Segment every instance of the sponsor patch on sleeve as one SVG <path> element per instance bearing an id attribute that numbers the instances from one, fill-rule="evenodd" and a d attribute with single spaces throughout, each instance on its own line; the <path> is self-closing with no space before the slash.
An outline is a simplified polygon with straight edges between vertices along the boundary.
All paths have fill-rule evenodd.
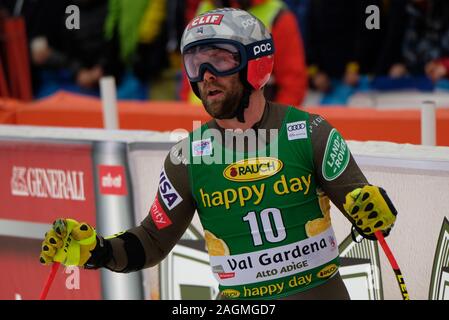
<path id="1" fill-rule="evenodd" d="M 288 140 L 306 139 L 307 137 L 307 130 L 306 121 L 296 121 L 298 122 L 287 123 L 286 125 Z"/>
<path id="2" fill-rule="evenodd" d="M 168 217 L 166 213 L 159 202 L 157 195 L 150 209 L 150 214 L 153 221 L 158 229 L 159 230 L 163 229 L 171 225 L 172 223 L 170 219 Z"/>
<path id="3" fill-rule="evenodd" d="M 349 163 L 350 155 L 348 147 L 346 143 L 343 138 L 338 131 L 334 128 L 329 134 L 327 142 L 323 161 L 322 166 L 322 173 L 324 178 L 328 181 L 334 180 L 340 176 L 345 170 Z"/>
<path id="4" fill-rule="evenodd" d="M 210 138 L 201 140 L 193 141 L 192 144 L 192 156 L 194 157 L 203 156 L 207 156 L 212 154 L 212 142 Z"/>
<path id="5" fill-rule="evenodd" d="M 183 200 L 182 198 L 177 191 L 173 186 L 171 182 L 168 178 L 164 169 L 163 169 L 160 175 L 159 187 L 159 191 L 162 199 L 166 207 L 170 210 L 171 210 L 177 206 Z"/>

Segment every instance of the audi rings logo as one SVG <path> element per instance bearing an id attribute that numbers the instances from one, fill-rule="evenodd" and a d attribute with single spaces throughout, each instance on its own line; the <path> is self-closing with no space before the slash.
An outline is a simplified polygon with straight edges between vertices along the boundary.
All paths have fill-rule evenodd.
<path id="1" fill-rule="evenodd" d="M 299 123 L 291 124 L 287 126 L 287 129 L 289 132 L 297 130 L 305 129 L 306 126 L 304 122 L 303 123 Z"/>
<path id="2" fill-rule="evenodd" d="M 287 123 L 286 125 L 288 140 L 306 139 L 307 137 L 307 128 L 306 121 L 295 121 L 297 122 Z"/>

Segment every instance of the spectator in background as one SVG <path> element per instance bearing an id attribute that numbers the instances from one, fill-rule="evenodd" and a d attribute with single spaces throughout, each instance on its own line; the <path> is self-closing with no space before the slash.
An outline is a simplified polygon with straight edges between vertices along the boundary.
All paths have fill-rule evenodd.
<path id="1" fill-rule="evenodd" d="M 392 66 L 390 70 L 390 76 L 397 78 L 407 75 L 418 76 L 425 73 L 431 80 L 435 82 L 449 76 L 449 2 L 441 0 L 410 0 L 406 7 L 406 23 L 404 37 L 402 43 L 402 61 Z"/>
<path id="2" fill-rule="evenodd" d="M 183 30 L 186 24 L 186 13 L 189 9 L 194 12 L 198 4 L 199 0 L 194 0 L 197 5 L 192 8 L 192 0 L 185 1 L 183 0 L 152 0 L 152 6 L 147 9 L 149 15 L 156 16 L 156 10 L 162 11 L 164 19 L 159 22 L 159 33 L 152 45 L 148 46 L 153 50 L 149 50 L 151 54 L 146 56 L 149 61 L 146 66 L 143 60 L 140 69 L 144 70 L 153 65 L 153 70 L 148 70 L 147 73 L 150 77 L 150 99 L 155 100 L 179 100 L 180 85 L 182 77 L 182 66 L 179 45 Z M 154 28 L 155 23 L 143 18 L 142 24 Z M 136 73 L 139 72 L 135 66 Z"/>
<path id="3" fill-rule="evenodd" d="M 166 45 L 167 39 L 164 25 L 166 17 L 166 0 L 135 0 L 130 2 L 122 0 L 31 0 L 24 3 L 22 12 L 26 20 L 31 52 L 31 61 L 37 98 L 45 96 L 61 89 L 76 92 L 97 95 L 99 94 L 98 86 L 101 76 L 111 75 L 115 77 L 117 84 L 117 94 L 119 99 L 146 99 L 148 95 L 147 83 L 156 79 L 167 64 Z M 65 12 L 68 5 L 76 5 L 80 11 L 80 29 L 66 29 L 66 20 L 69 16 Z"/>
<path id="4" fill-rule="evenodd" d="M 384 0 L 380 9 L 381 16 L 380 19 L 380 30 L 382 42 L 377 59 L 373 63 L 373 76 L 388 76 L 392 66 L 401 61 L 401 46 L 404 33 L 406 18 L 405 10 L 408 0 Z"/>
<path id="5" fill-rule="evenodd" d="M 425 71 L 427 76 L 434 82 L 436 82 L 444 78 L 448 78 L 449 76 L 449 56 L 446 56 L 446 57 L 432 61 L 427 64 L 426 63 Z"/>
<path id="6" fill-rule="evenodd" d="M 198 10 L 198 14 L 219 7 L 232 7 L 247 10 L 258 18 L 267 26 L 273 36 L 276 51 L 274 67 L 272 77 L 267 85 L 265 92 L 267 99 L 277 102 L 297 106 L 301 104 L 307 91 L 307 74 L 302 39 L 295 16 L 281 0 L 233 0 L 229 1 L 219 0 L 203 0 L 199 5 Z M 183 84 L 183 91 L 182 98 L 189 101 L 198 101 L 190 88 L 185 77 Z"/>
<path id="7" fill-rule="evenodd" d="M 166 53 L 167 34 L 165 26 L 166 18 L 166 0 L 135 0 L 131 1 L 121 0 L 109 0 L 109 6 L 108 15 L 105 23 L 106 37 L 110 42 L 117 44 L 120 55 L 120 59 L 125 66 L 125 75 L 122 83 L 118 88 L 118 97 L 124 99 L 144 99 L 148 98 L 148 93 L 151 88 L 150 81 L 157 81 L 163 69 L 168 66 L 168 59 Z"/>
<path id="8" fill-rule="evenodd" d="M 204 1 L 202 0 L 179 0 L 185 3 L 184 14 L 184 19 L 183 23 L 184 27 L 186 26 L 188 22 L 192 20 L 196 15 L 197 14 L 199 5 Z"/>
<path id="9" fill-rule="evenodd" d="M 361 74 L 373 73 L 382 41 L 382 28 L 370 30 L 366 28 L 365 22 L 368 16 L 365 11 L 369 5 L 375 5 L 382 10 L 385 1 L 377 0 L 368 1 L 364 0 L 348 0 L 344 2 L 328 0 L 314 0 L 309 3 L 307 18 L 307 41 L 306 45 L 307 55 L 307 63 L 309 67 L 309 76 L 311 87 L 325 94 L 333 89 L 332 80 L 340 80 L 347 86 L 354 87 L 359 84 Z"/>
<path id="10" fill-rule="evenodd" d="M 36 96 L 38 97 L 50 94 L 59 89 L 95 94 L 99 80 L 103 75 L 110 74 L 120 79 L 122 68 L 117 56 L 104 36 L 104 23 L 108 10 L 108 0 L 62 0 L 56 1 L 44 0 L 25 1 L 22 11 L 26 21 L 28 37 L 30 40 L 31 60 Z M 68 5 L 77 5 L 80 11 L 80 29 L 67 29 L 66 24 L 67 15 L 65 11 Z"/>
<path id="11" fill-rule="evenodd" d="M 314 0 L 284 0 L 284 2 L 292 12 L 294 14 L 299 25 L 299 29 L 304 45 L 309 41 L 306 38 L 308 34 L 307 31 L 307 14 L 310 3 L 310 2 Z"/>

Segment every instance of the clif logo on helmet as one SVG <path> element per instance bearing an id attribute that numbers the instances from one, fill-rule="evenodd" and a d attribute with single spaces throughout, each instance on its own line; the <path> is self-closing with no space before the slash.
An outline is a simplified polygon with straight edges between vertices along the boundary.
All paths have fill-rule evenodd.
<path id="1" fill-rule="evenodd" d="M 191 28 L 209 24 L 218 25 L 220 24 L 223 17 L 223 14 L 207 14 L 198 17 L 192 20 L 187 27 L 188 30 L 192 29 Z"/>

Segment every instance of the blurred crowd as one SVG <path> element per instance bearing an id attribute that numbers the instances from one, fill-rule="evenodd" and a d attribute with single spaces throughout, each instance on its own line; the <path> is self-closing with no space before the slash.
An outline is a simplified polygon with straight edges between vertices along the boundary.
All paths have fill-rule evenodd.
<path id="1" fill-rule="evenodd" d="M 424 91 L 449 90 L 449 0 L 227 0 L 0 0 L 0 19 L 21 16 L 25 22 L 34 99 L 44 97 L 61 89 L 85 94 L 99 95 L 99 79 L 110 74 L 116 78 L 119 99 L 182 100 L 197 103 L 184 74 L 179 47 L 180 39 L 185 26 L 197 14 L 217 7 L 232 6 L 250 11 L 267 25 L 273 36 L 276 50 L 274 71 L 265 92 L 270 100 L 300 106 L 311 92 L 319 95 L 321 104 L 344 104 L 356 92 L 412 89 Z M 75 18 L 69 7 L 74 5 L 79 9 L 79 28 L 68 28 Z"/>

